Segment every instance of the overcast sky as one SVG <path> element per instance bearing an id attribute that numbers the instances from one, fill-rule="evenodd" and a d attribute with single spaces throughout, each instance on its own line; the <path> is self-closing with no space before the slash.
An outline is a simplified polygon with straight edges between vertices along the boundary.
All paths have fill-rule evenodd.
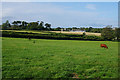
<path id="1" fill-rule="evenodd" d="M 2 20 L 4 23 L 7 19 L 8 20 L 11 22 L 15 20 L 22 20 L 30 22 L 33 21 L 44 21 L 46 24 L 46 22 L 51 23 L 52 27 L 70 27 L 77 26 L 75 27 L 86 26 L 103 27 L 103 26 L 110 25 L 117 26 L 118 24 L 118 3 L 116 2 L 3 2 L 2 5 Z"/>

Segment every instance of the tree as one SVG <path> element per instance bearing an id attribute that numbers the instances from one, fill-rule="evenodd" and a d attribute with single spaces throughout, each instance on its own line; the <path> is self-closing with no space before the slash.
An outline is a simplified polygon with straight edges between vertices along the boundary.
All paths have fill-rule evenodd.
<path id="1" fill-rule="evenodd" d="M 87 34 L 84 32 L 83 35 L 84 36 Z"/>
<path id="2" fill-rule="evenodd" d="M 77 29 L 77 27 L 72 27 L 72 29 Z"/>
<path id="3" fill-rule="evenodd" d="M 32 22 L 28 24 L 28 28 L 31 30 L 37 30 L 38 24 L 38 22 Z"/>
<path id="4" fill-rule="evenodd" d="M 107 27 L 103 28 L 101 35 L 102 36 L 104 40 L 111 40 L 116 37 L 115 36 L 113 29 L 112 31 L 112 26 L 110 26 L 108 25 Z"/>
<path id="5" fill-rule="evenodd" d="M 37 28 L 39 30 L 44 30 L 44 23 L 45 22 L 41 21 Z"/>
<path id="6" fill-rule="evenodd" d="M 15 22 L 12 22 L 13 26 L 12 29 L 19 29 L 19 27 L 17 21 L 13 21 Z"/>
<path id="7" fill-rule="evenodd" d="M 84 31 L 85 29 L 85 27 L 80 27 L 80 30 Z"/>
<path id="8" fill-rule="evenodd" d="M 44 27 L 44 22 L 42 20 L 40 23 L 40 26 Z"/>
<path id="9" fill-rule="evenodd" d="M 85 28 L 85 31 L 88 32 L 89 28 Z"/>
<path id="10" fill-rule="evenodd" d="M 57 26 L 56 31 L 61 31 L 61 29 L 62 28 L 58 27 Z"/>
<path id="11" fill-rule="evenodd" d="M 91 32 L 92 28 L 93 27 L 89 27 L 88 30 L 88 32 Z"/>
<path id="12" fill-rule="evenodd" d="M 115 28 L 115 35 L 118 41 L 119 39 L 120 41 L 120 28 Z"/>
<path id="13" fill-rule="evenodd" d="M 46 23 L 46 25 L 45 23 L 46 29 L 50 30 L 51 28 L 51 24 Z"/>
<path id="14" fill-rule="evenodd" d="M 6 22 L 2 24 L 2 29 L 4 30 L 10 28 L 8 27 L 12 27 L 11 26 L 8 20 Z"/>
<path id="15" fill-rule="evenodd" d="M 17 21 L 12 22 L 13 25 L 16 26 L 17 26 Z"/>
<path id="16" fill-rule="evenodd" d="M 22 29 L 26 29 L 27 27 L 27 25 L 28 23 L 24 21 L 22 21 Z"/>
<path id="17" fill-rule="evenodd" d="M 16 21 L 18 25 L 21 25 L 22 22 L 20 21 Z"/>

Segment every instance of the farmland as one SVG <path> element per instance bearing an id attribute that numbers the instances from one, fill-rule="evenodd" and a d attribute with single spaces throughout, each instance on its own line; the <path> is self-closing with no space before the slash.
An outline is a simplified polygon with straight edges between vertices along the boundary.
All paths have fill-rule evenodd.
<path id="1" fill-rule="evenodd" d="M 118 72 L 117 74 L 118 68 L 118 44 L 117 42 L 107 41 L 90 41 L 70 40 L 58 40 L 38 39 L 34 39 L 30 40 L 23 38 L 7 38 L 3 37 L 2 40 L 2 77 L 5 78 L 31 78 L 29 79 L 38 78 L 76 78 L 74 77 L 81 78 L 117 78 Z M 100 48 L 100 44 L 103 44 L 101 43 L 107 44 L 109 48 L 108 49 Z M 77 76 L 74 75 L 76 74 Z"/>
<path id="2" fill-rule="evenodd" d="M 74 32 L 62 31 L 50 31 L 53 32 L 58 33 L 71 34 L 83 34 L 85 32 Z M 94 33 L 90 32 L 86 32 L 85 31 L 86 35 L 90 35 L 91 37 L 91 35 L 96 36 L 101 36 L 101 33 Z"/>
<path id="3" fill-rule="evenodd" d="M 66 40 L 85 40 L 98 41 L 102 41 L 107 39 L 103 39 L 101 36 L 97 36 L 91 35 L 92 36 L 88 35 L 79 33 L 81 34 L 74 34 L 70 32 L 66 33 L 60 33 L 48 31 L 40 31 L 26 30 L 19 30 L 21 31 L 15 30 L 2 30 L 1 33 L 2 31 L 2 35 L 3 37 L 7 37 L 22 38 L 26 38 L 30 37 L 30 38 L 45 39 L 51 39 Z M 91 34 L 95 34 L 97 33 L 93 33 Z"/>
<path id="4" fill-rule="evenodd" d="M 80 35 L 84 33 L 82 32 L 74 32 L 62 31 L 40 31 L 28 30 L 0 30 L 3 31 L 7 31 L 20 32 L 27 32 L 32 33 L 45 34 L 53 33 L 57 33 L 70 34 L 79 34 Z M 101 36 L 101 33 L 95 33 L 89 32 L 85 32 L 87 36 L 88 35 L 93 36 L 91 35 L 96 36 Z"/>

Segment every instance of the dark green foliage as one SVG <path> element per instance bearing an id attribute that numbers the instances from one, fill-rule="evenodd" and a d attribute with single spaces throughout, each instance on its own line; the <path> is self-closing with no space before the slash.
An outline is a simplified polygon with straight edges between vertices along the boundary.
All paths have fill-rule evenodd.
<path id="1" fill-rule="evenodd" d="M 24 30 L 22 29 L 27 30 L 50 30 L 57 31 L 61 31 L 62 28 L 60 27 L 55 28 L 51 28 L 51 24 L 47 23 L 44 24 L 44 22 L 42 20 L 39 24 L 39 21 L 35 22 L 31 22 L 29 23 L 25 21 L 13 21 L 12 24 L 14 25 L 11 25 L 7 19 L 6 23 L 7 22 L 7 26 L 5 22 L 4 24 L 3 22 L 2 26 L 3 24 L 3 29 L 6 30 L 6 29 L 13 30 Z M 77 29 L 80 30 L 88 32 L 101 33 L 102 29 L 103 28 L 93 28 L 91 27 L 87 28 L 83 27 L 77 28 L 78 27 L 74 27 L 70 28 L 66 28 L 66 30 L 64 31 L 77 30 Z M 8 26 L 8 22 L 9 23 L 9 27 L 6 27 Z"/>
<path id="2" fill-rule="evenodd" d="M 17 21 L 15 21 L 11 23 L 14 25 L 17 25 Z"/>
<path id="3" fill-rule="evenodd" d="M 13 21 L 12 24 L 14 25 L 10 25 L 9 21 L 7 19 L 6 23 L 4 23 L 2 24 L 3 28 L 1 29 L 6 30 L 6 29 L 11 30 L 53 30 L 51 28 L 51 24 L 46 23 L 44 26 L 44 22 L 42 20 L 39 24 L 39 21 L 35 22 L 30 22 L 30 23 L 23 21 Z M 44 27 L 45 26 L 47 27 Z"/>
<path id="4" fill-rule="evenodd" d="M 55 31 L 61 31 L 61 28 L 59 27 L 55 28 L 52 29 Z"/>
<path id="5" fill-rule="evenodd" d="M 115 28 L 115 35 L 118 41 L 119 40 L 120 42 L 120 28 Z"/>
<path id="6" fill-rule="evenodd" d="M 85 29 L 85 27 L 79 27 L 81 28 L 79 29 L 84 31 Z"/>
<path id="7" fill-rule="evenodd" d="M 20 21 L 16 21 L 18 25 L 21 25 L 22 22 Z"/>
<path id="8" fill-rule="evenodd" d="M 88 31 L 89 33 L 92 29 L 92 27 L 89 27 Z"/>
<path id="9" fill-rule="evenodd" d="M 44 22 L 42 20 L 40 23 L 40 26 L 44 27 Z"/>
<path id="10" fill-rule="evenodd" d="M 72 27 L 72 29 L 79 29 L 76 27 Z"/>
<path id="11" fill-rule="evenodd" d="M 101 33 L 102 32 L 102 28 L 96 28 L 88 27 L 90 28 L 85 28 L 85 31 L 88 32 Z"/>
<path id="12" fill-rule="evenodd" d="M 46 23 L 45 25 L 47 30 L 50 30 L 51 28 L 51 24 Z"/>
<path id="13" fill-rule="evenodd" d="M 6 22 L 2 24 L 2 29 L 4 30 L 10 28 L 8 27 L 12 27 L 11 26 L 8 20 Z"/>
<path id="14" fill-rule="evenodd" d="M 111 26 L 106 26 L 108 27 L 103 28 L 101 35 L 102 36 L 104 40 L 111 40 L 115 38 L 115 33 L 112 29 Z"/>
<path id="15" fill-rule="evenodd" d="M 102 31 L 102 28 L 92 28 L 90 32 L 99 33 L 103 32 Z"/>
<path id="16" fill-rule="evenodd" d="M 84 31 L 83 36 L 85 36 L 86 35 Z"/>
<path id="17" fill-rule="evenodd" d="M 11 23 L 13 24 L 12 27 L 8 28 L 14 30 L 18 30 L 22 29 L 22 24 L 21 23 L 23 22 L 19 21 L 15 21 Z"/>
<path id="18" fill-rule="evenodd" d="M 32 22 L 28 24 L 28 29 L 31 30 L 37 30 L 38 24 L 38 22 Z"/>
<path id="19" fill-rule="evenodd" d="M 37 30 L 45 30 L 44 26 L 44 22 L 42 20 L 38 26 L 37 25 Z"/>
<path id="20" fill-rule="evenodd" d="M 22 21 L 22 29 L 26 29 L 27 27 L 27 25 L 28 23 L 24 21 Z"/>
<path id="21" fill-rule="evenodd" d="M 43 34 L 35 33 L 21 32 L 14 32 L 10 31 L 12 32 L 8 31 L 3 31 L 2 34 L 3 37 L 10 37 L 23 38 L 29 38 L 27 37 L 42 39 L 59 39 L 63 40 L 61 39 L 66 40 L 87 40 L 100 41 L 105 39 L 100 38 L 102 37 L 94 36 L 80 35 L 73 34 L 69 34 L 55 33 Z"/>

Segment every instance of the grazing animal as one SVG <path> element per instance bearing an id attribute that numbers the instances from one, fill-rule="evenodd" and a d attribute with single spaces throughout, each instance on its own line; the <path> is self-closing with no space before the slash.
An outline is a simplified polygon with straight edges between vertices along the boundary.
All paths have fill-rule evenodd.
<path id="1" fill-rule="evenodd" d="M 108 49 L 107 45 L 105 44 L 101 44 L 100 47 L 104 47 L 104 48 Z"/>

